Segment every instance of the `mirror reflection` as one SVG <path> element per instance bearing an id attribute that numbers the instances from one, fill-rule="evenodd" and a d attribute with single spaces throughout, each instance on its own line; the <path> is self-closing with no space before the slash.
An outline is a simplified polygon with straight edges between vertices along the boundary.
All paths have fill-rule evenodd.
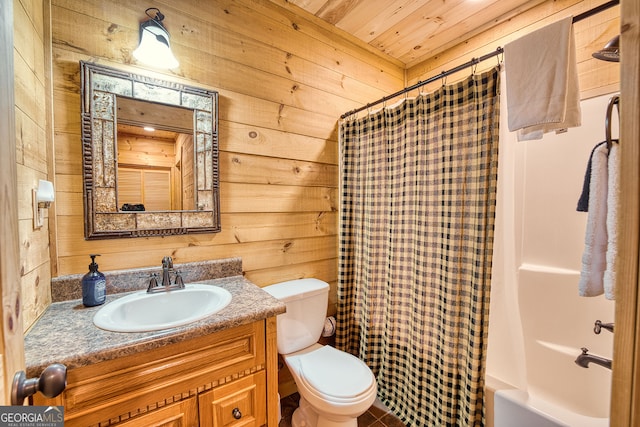
<path id="1" fill-rule="evenodd" d="M 119 210 L 124 211 L 148 211 L 195 210 L 194 174 L 193 110 L 156 104 L 122 97 L 116 97 L 118 117 L 117 122 L 117 195 Z"/>
<path id="2" fill-rule="evenodd" d="M 91 239 L 182 234 L 220 231 L 219 210 L 217 124 L 217 92 L 129 73 L 95 64 L 81 61 L 82 91 L 82 125 L 85 225 L 85 238 Z"/>

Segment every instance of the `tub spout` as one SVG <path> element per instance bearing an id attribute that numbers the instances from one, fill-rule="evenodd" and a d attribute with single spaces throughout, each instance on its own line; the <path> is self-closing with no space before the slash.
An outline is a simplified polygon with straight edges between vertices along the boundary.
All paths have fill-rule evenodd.
<path id="1" fill-rule="evenodd" d="M 588 349 L 583 347 L 582 349 L 582 353 L 576 358 L 575 363 L 580 366 L 584 368 L 588 368 L 590 363 L 594 363 L 604 367 L 608 369 L 612 369 L 612 361 L 609 359 L 594 355 L 588 353 Z"/>

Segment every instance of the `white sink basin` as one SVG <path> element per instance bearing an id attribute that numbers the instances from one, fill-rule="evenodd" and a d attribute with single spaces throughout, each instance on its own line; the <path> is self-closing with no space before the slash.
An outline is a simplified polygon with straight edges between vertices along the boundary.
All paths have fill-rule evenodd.
<path id="1" fill-rule="evenodd" d="M 200 284 L 187 284 L 184 289 L 172 290 L 168 292 L 149 293 L 142 291 L 125 296 L 109 303 L 103 307 L 95 314 L 93 321 L 96 326 L 106 330 L 118 332 L 139 332 L 152 331 L 177 327 L 197 321 L 220 311 L 230 303 L 231 295 L 227 290 L 216 286 Z"/>

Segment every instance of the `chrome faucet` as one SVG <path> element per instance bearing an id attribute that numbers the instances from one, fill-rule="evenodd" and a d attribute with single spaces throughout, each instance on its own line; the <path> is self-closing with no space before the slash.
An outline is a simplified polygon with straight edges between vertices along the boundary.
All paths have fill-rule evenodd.
<path id="1" fill-rule="evenodd" d="M 171 285 L 170 275 L 170 271 L 173 270 L 173 262 L 171 257 L 169 256 L 165 256 L 162 260 L 162 283 L 161 281 L 162 286 L 166 287 Z"/>
<path id="2" fill-rule="evenodd" d="M 594 363 L 598 365 L 602 366 L 608 369 L 612 369 L 612 360 L 602 357 L 594 355 L 588 353 L 588 349 L 584 347 L 581 349 L 582 353 L 576 358 L 575 363 L 580 366 L 584 368 L 588 368 L 590 363 Z"/>
<path id="3" fill-rule="evenodd" d="M 174 271 L 172 258 L 169 256 L 165 256 L 162 260 L 162 277 L 161 286 L 157 282 L 157 274 L 152 274 L 147 291 L 147 293 L 151 293 L 167 291 L 178 289 L 184 289 L 185 287 L 182 276 L 181 276 L 180 272 L 175 271 L 175 280 L 174 284 L 171 284 L 171 279 L 170 274 Z"/>

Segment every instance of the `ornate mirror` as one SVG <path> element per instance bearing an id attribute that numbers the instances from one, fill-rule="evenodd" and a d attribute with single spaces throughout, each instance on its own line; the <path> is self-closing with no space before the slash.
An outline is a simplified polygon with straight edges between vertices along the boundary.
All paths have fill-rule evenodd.
<path id="1" fill-rule="evenodd" d="M 218 96 L 217 92 L 134 74 L 91 63 L 81 61 L 81 90 L 85 233 L 85 239 L 99 239 L 125 237 L 159 236 L 220 231 L 218 163 Z"/>

